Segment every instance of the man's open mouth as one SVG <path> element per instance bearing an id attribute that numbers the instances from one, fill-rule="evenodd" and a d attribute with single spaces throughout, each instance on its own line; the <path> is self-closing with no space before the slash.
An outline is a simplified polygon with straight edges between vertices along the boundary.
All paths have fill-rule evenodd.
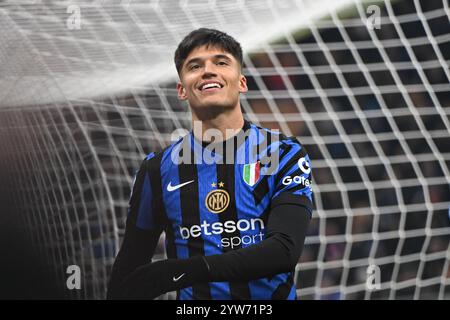
<path id="1" fill-rule="evenodd" d="M 217 82 L 206 82 L 199 86 L 201 87 L 197 88 L 201 91 L 213 91 L 219 89 L 220 89 L 224 86 Z"/>

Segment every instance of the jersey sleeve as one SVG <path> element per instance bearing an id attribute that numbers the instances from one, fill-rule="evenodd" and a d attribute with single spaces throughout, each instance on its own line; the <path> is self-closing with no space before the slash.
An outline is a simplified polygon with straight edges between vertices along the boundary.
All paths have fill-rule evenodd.
<path id="1" fill-rule="evenodd" d="M 303 206 L 307 208 L 311 214 L 313 209 L 312 186 L 312 171 L 310 159 L 306 151 L 295 138 L 290 138 L 280 146 L 280 157 L 278 169 L 275 175 L 274 190 L 271 202 L 271 206 L 272 208 L 280 204 L 294 204 Z"/>
<path id="2" fill-rule="evenodd" d="M 154 153 L 150 153 L 144 160 L 141 165 L 135 176 L 129 202 L 127 221 L 142 230 L 153 231 L 163 230 L 163 224 L 160 213 L 156 208 L 155 204 L 155 200 L 158 199 L 158 190 L 153 190 L 152 183 L 152 174 L 151 166 L 149 163 L 154 156 Z"/>
<path id="3" fill-rule="evenodd" d="M 208 281 L 246 281 L 259 279 L 286 272 L 292 272 L 296 265 L 303 249 L 306 232 L 310 219 L 309 213 L 307 208 L 291 204 L 285 204 L 274 207 L 271 211 L 267 227 L 268 231 L 265 239 L 259 243 L 243 248 L 216 255 L 206 256 L 205 259 L 209 267 L 209 277 Z"/>
<path id="4" fill-rule="evenodd" d="M 149 167 L 149 161 L 154 155 L 150 154 L 142 163 L 135 176 L 129 202 L 124 238 L 112 268 L 107 290 L 107 299 L 116 299 L 120 297 L 121 285 L 122 281 L 134 270 L 140 266 L 151 261 L 158 241 L 163 229 L 159 213 L 154 204 L 154 200 L 157 195 L 152 189 L 152 185 L 151 181 L 152 173 Z"/>

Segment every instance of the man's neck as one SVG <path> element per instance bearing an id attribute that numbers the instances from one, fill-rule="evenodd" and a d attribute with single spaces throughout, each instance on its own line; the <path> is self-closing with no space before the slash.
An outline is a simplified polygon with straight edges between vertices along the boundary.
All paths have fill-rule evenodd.
<path id="1" fill-rule="evenodd" d="M 244 119 L 240 108 L 232 109 L 232 112 L 226 112 L 218 114 L 214 117 L 206 119 L 200 120 L 193 111 L 192 117 L 193 125 L 193 133 L 196 139 L 201 140 L 199 141 L 208 140 L 205 142 L 209 142 L 208 138 L 204 139 L 206 131 L 210 129 L 215 129 L 220 131 L 221 133 L 222 140 L 226 140 L 238 133 L 244 125 Z M 218 142 L 221 140 L 216 140 L 213 142 Z M 198 124 L 201 123 L 201 126 Z"/>

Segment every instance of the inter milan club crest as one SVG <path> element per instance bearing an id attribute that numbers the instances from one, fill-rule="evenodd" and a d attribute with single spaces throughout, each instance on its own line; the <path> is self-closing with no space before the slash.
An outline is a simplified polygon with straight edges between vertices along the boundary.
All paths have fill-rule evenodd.
<path id="1" fill-rule="evenodd" d="M 207 195 L 205 201 L 205 205 L 206 207 L 210 212 L 218 214 L 226 210 L 230 202 L 230 197 L 227 191 L 223 189 L 217 189 L 210 191 Z M 224 187 L 224 183 L 223 182 L 219 182 L 218 186 L 220 187 Z M 212 183 L 211 185 L 212 187 L 216 187 L 216 183 Z"/>
<path id="2" fill-rule="evenodd" d="M 253 186 L 258 181 L 260 174 L 260 161 L 257 161 L 256 163 L 244 165 L 243 170 L 243 179 L 249 186 Z"/>

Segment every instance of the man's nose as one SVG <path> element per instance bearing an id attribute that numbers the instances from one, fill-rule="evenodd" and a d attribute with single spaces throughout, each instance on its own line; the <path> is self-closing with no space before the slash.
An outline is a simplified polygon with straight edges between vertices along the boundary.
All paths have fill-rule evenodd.
<path id="1" fill-rule="evenodd" d="M 216 74 L 216 66 L 213 62 L 207 61 L 204 66 L 204 71 L 202 76 L 204 77 L 208 77 L 215 76 Z"/>

